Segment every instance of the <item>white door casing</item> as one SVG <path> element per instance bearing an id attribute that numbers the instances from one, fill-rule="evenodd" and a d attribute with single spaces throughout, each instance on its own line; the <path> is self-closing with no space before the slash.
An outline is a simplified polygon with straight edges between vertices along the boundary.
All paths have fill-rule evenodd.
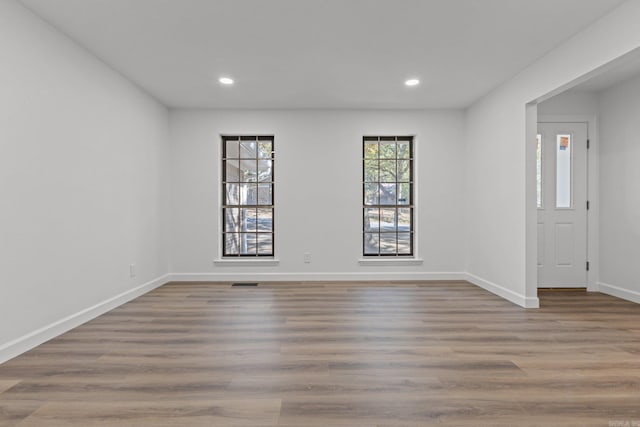
<path id="1" fill-rule="evenodd" d="M 587 281 L 587 123 L 538 123 L 538 136 L 541 146 L 540 164 L 541 182 L 538 187 L 538 287 L 586 287 Z"/>

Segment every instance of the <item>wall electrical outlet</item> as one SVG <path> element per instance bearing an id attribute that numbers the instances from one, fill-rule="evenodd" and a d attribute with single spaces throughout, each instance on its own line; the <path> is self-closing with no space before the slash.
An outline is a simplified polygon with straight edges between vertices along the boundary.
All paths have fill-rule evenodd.
<path id="1" fill-rule="evenodd" d="M 311 263 L 311 253 L 309 252 L 305 252 L 303 255 L 304 264 L 305 263 Z"/>
<path id="2" fill-rule="evenodd" d="M 137 274 L 136 268 L 136 264 L 134 263 L 132 264 L 130 264 L 129 269 L 131 278 L 135 278 Z"/>

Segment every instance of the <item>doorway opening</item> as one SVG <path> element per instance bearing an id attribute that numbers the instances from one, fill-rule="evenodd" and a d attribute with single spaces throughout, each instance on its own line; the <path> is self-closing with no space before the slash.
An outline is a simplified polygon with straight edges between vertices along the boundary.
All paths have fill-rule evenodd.
<path id="1" fill-rule="evenodd" d="M 545 289 L 573 289 L 584 288 L 640 303 L 640 287 L 637 280 L 640 266 L 636 261 L 640 244 L 640 171 L 637 167 L 640 157 L 637 142 L 640 124 L 636 119 L 640 113 L 640 47 L 526 104 L 527 203 L 526 208 L 526 295 L 532 297 Z M 580 131 L 572 128 L 573 124 L 585 127 L 588 146 L 580 144 Z M 581 197 L 581 182 L 585 183 L 586 197 Z M 577 218 L 566 218 L 570 211 L 579 214 Z M 583 173 L 577 168 L 586 168 L 585 178 L 577 178 Z M 587 146 L 585 157 L 578 151 Z M 586 217 L 586 227 L 581 223 Z"/>

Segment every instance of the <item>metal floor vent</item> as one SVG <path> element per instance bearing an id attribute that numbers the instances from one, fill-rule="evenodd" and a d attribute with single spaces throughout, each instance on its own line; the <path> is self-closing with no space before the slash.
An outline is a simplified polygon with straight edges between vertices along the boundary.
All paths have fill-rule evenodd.
<path id="1" fill-rule="evenodd" d="M 239 283 L 234 283 L 230 286 L 235 287 L 257 287 L 259 283 L 255 282 L 248 282 L 250 283 L 244 282 L 237 282 Z"/>

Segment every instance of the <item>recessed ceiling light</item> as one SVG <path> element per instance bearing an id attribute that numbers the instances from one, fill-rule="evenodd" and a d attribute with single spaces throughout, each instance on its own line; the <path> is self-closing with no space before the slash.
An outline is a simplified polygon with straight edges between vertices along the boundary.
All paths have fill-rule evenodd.
<path id="1" fill-rule="evenodd" d="M 415 86 L 419 84 L 420 83 L 419 79 L 409 79 L 405 81 L 405 85 L 408 86 Z"/>
<path id="2" fill-rule="evenodd" d="M 234 82 L 234 80 L 228 77 L 221 77 L 220 79 L 219 77 L 219 82 L 224 85 L 232 85 Z"/>

